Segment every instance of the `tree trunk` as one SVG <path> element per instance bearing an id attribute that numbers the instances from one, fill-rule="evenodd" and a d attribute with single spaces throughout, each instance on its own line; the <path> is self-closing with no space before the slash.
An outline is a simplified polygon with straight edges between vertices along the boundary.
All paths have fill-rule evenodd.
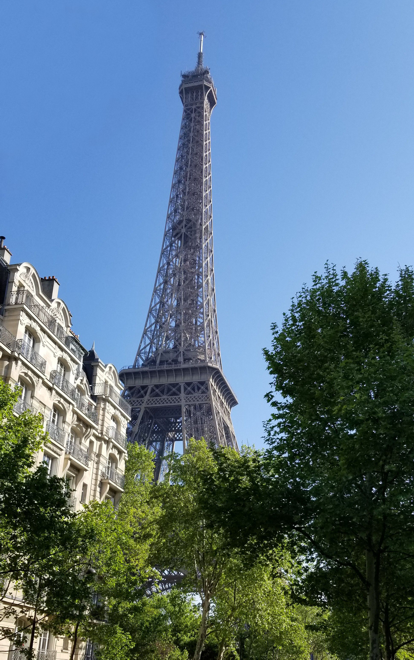
<path id="1" fill-rule="evenodd" d="M 383 628 L 384 632 L 385 644 L 386 660 L 394 660 L 395 652 L 394 654 L 393 641 L 390 627 L 389 616 L 389 608 L 388 603 L 385 603 L 384 618 Z"/>
<path id="2" fill-rule="evenodd" d="M 70 660 L 73 660 L 74 658 L 77 643 L 78 635 L 78 631 L 80 622 L 78 620 L 75 627 L 73 641 L 71 653 L 70 658 Z"/>
<path id="3" fill-rule="evenodd" d="M 31 660 L 33 657 L 33 649 L 35 637 L 36 628 L 37 620 L 37 612 L 39 599 L 41 591 L 41 579 L 39 579 L 38 587 L 36 597 L 35 605 L 34 609 L 33 622 L 31 627 L 31 631 L 30 640 L 28 648 L 28 658 Z"/>
<path id="4" fill-rule="evenodd" d="M 203 602 L 202 613 L 202 618 L 199 631 L 196 648 L 194 653 L 193 660 L 200 660 L 201 654 L 203 650 L 206 637 L 207 629 L 208 618 L 210 605 L 210 596 L 206 596 Z"/>
<path id="5" fill-rule="evenodd" d="M 225 642 L 226 641 L 222 640 L 219 647 L 219 651 L 218 653 L 217 660 L 223 660 L 224 655 L 226 650 Z"/>
<path id="6" fill-rule="evenodd" d="M 367 599 L 369 624 L 369 630 L 370 660 L 380 660 L 379 635 L 379 557 L 375 557 L 374 552 L 366 551 L 366 576 L 369 587 Z"/>

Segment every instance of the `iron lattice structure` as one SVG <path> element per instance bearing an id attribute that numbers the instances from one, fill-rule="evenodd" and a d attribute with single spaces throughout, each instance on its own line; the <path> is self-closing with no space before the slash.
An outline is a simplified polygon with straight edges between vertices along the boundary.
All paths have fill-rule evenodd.
<path id="1" fill-rule="evenodd" d="M 129 435 L 129 441 L 144 444 L 155 452 L 157 457 L 157 477 L 159 479 L 163 456 L 174 450 L 176 442 L 182 442 L 184 450 L 189 437 L 202 438 L 219 445 L 237 446 L 230 413 L 237 400 L 223 374 L 218 330 L 214 270 L 210 118 L 217 101 L 216 91 L 209 69 L 203 66 L 203 34 L 201 34 L 197 65 L 194 70 L 183 74 L 179 92 L 183 107 L 183 112 L 162 248 L 152 297 L 143 333 L 133 366 L 121 370 L 120 377 L 125 387 L 124 396 L 132 406 L 132 417 Z"/>

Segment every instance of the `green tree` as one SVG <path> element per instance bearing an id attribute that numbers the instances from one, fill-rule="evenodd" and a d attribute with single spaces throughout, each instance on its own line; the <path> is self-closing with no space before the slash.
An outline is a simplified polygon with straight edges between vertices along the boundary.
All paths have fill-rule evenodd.
<path id="1" fill-rule="evenodd" d="M 157 564 L 173 571 L 185 571 L 184 586 L 192 593 L 197 594 L 201 602 L 201 617 L 196 646 L 193 658 L 199 660 L 205 644 L 211 604 L 221 579 L 228 557 L 222 536 L 218 530 L 207 528 L 198 498 L 202 473 L 214 469 L 214 461 L 205 441 L 190 440 L 186 452 L 181 456 L 175 455 L 170 459 L 169 470 L 164 481 L 157 486 L 161 510 L 159 522 L 159 531 L 154 558 Z"/>
<path id="2" fill-rule="evenodd" d="M 19 644 L 22 632 L 28 643 L 25 653 L 31 658 L 35 638 L 38 632 L 38 626 L 50 613 L 40 605 L 39 595 L 41 591 L 43 601 L 47 591 L 44 587 L 46 582 L 50 582 L 50 572 L 44 569 L 53 565 L 53 573 L 59 563 L 59 551 L 68 544 L 71 537 L 73 515 L 68 504 L 68 492 L 64 481 L 55 477 L 49 478 L 44 465 L 35 466 L 35 454 L 47 440 L 40 416 L 35 416 L 27 412 L 17 417 L 12 410 L 21 391 L 17 388 L 13 391 L 8 385 L 0 380 L 0 567 L 1 589 L 0 601 L 2 626 L 1 636 Z M 28 601 L 16 607 L 10 599 L 10 591 L 21 590 Z M 25 614 L 27 622 L 16 635 L 15 626 L 7 623 Z"/>
<path id="3" fill-rule="evenodd" d="M 295 657 L 302 657 L 305 652 L 304 631 L 301 623 L 289 601 L 288 560 L 284 553 L 273 551 L 272 559 L 255 561 L 253 566 L 246 566 L 237 550 L 231 549 L 227 542 L 227 537 L 219 526 L 207 526 L 204 505 L 200 497 L 204 480 L 208 474 L 213 480 L 218 465 L 211 450 L 204 441 L 191 440 L 184 455 L 171 457 L 168 473 L 164 481 L 156 487 L 161 505 L 157 543 L 156 562 L 167 569 L 183 571 L 185 576 L 178 588 L 198 597 L 201 611 L 197 640 L 193 654 L 194 660 L 199 660 L 206 644 L 210 654 L 213 650 L 220 660 L 227 654 L 234 654 L 242 648 L 252 658 L 267 658 L 270 652 L 278 653 L 280 657 L 290 657 L 289 648 Z M 237 464 L 243 460 L 235 450 L 227 449 L 222 452 L 229 462 Z M 252 452 L 246 450 L 245 457 Z"/>
<path id="4" fill-rule="evenodd" d="M 250 538 L 250 547 L 271 545 L 286 536 L 300 549 L 318 579 L 307 578 L 316 588 L 315 596 L 336 606 L 343 590 L 348 596 L 348 609 L 366 608 L 370 660 L 379 660 L 382 653 L 390 660 L 413 644 L 414 544 L 414 444 L 412 440 L 414 409 L 414 274 L 411 268 L 401 269 L 395 285 L 362 260 L 352 273 L 327 265 L 323 275 L 314 275 L 312 287 L 304 287 L 293 301 L 280 329 L 274 324 L 272 349 L 264 351 L 273 386 L 267 397 L 273 409 L 267 428 L 269 451 L 265 460 L 258 457 L 234 470 L 227 460 L 223 460 L 207 488 L 216 490 L 215 520 L 225 524 L 235 543 L 242 546 Z M 322 580 L 325 592 L 317 588 Z"/>
<path id="5" fill-rule="evenodd" d="M 220 660 L 227 655 L 233 656 L 237 653 L 244 658 L 254 660 L 276 657 L 280 660 L 308 658 L 309 650 L 305 629 L 300 614 L 291 602 L 290 593 L 290 581 L 291 561 L 286 552 L 280 551 L 265 559 L 261 558 L 251 566 L 247 566 L 239 554 L 234 552 L 223 573 L 223 577 L 213 600 L 213 611 L 210 632 L 217 640 L 218 652 L 217 658 Z"/>
<path id="6" fill-rule="evenodd" d="M 93 502 L 78 515 L 75 522 L 78 538 L 84 540 L 82 563 L 72 582 L 68 584 L 68 599 L 66 608 L 57 602 L 57 611 L 50 624 L 56 633 L 64 634 L 72 639 L 72 660 L 79 639 L 89 639 L 98 646 L 97 655 L 104 660 L 123 660 L 136 657 L 137 636 L 140 614 L 150 583 L 156 581 L 158 574 L 150 563 L 149 554 L 156 527 L 158 505 L 152 499 L 153 482 L 152 477 L 154 468 L 152 456 L 143 446 L 130 445 L 126 467 L 125 491 L 116 510 L 110 502 Z"/>

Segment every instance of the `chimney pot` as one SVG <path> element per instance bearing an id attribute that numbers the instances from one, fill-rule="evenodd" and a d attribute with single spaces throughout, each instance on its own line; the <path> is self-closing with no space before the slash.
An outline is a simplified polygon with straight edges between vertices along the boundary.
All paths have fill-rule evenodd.
<path id="1" fill-rule="evenodd" d="M 55 276 L 46 276 L 41 278 L 41 285 L 43 294 L 47 296 L 51 300 L 52 300 L 58 297 L 58 293 L 60 284 Z"/>
<path id="2" fill-rule="evenodd" d="M 5 237 L 4 236 L 0 236 L 0 257 L 7 265 L 11 263 L 10 262 L 12 254 L 4 244 Z"/>

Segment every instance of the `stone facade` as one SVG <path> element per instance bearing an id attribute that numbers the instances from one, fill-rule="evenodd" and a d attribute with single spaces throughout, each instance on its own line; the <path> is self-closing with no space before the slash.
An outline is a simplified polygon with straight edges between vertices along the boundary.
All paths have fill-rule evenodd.
<path id="1" fill-rule="evenodd" d="M 42 414 L 49 441 L 36 457 L 36 462 L 45 461 L 50 473 L 66 479 L 72 490 L 72 506 L 76 510 L 92 500 L 110 499 L 116 506 L 123 492 L 126 451 L 126 429 L 130 416 L 130 407 L 120 396 L 121 384 L 115 367 L 100 360 L 94 348 L 87 352 L 71 329 L 71 315 L 65 303 L 58 298 L 59 284 L 55 277 L 40 278 L 36 270 L 30 263 L 10 264 L 11 253 L 0 239 L 0 376 L 14 388 L 17 384 L 23 389 L 14 413 L 18 415 L 28 409 Z M 38 660 L 62 660 L 69 657 L 70 647 L 67 640 L 44 635 L 38 641 Z M 88 645 L 82 645 L 75 657 L 89 660 L 93 654 Z M 18 651 L 10 651 L 0 644 L 0 653 L 11 660 L 21 658 Z M 18 593 L 9 595 L 18 602 Z"/>

